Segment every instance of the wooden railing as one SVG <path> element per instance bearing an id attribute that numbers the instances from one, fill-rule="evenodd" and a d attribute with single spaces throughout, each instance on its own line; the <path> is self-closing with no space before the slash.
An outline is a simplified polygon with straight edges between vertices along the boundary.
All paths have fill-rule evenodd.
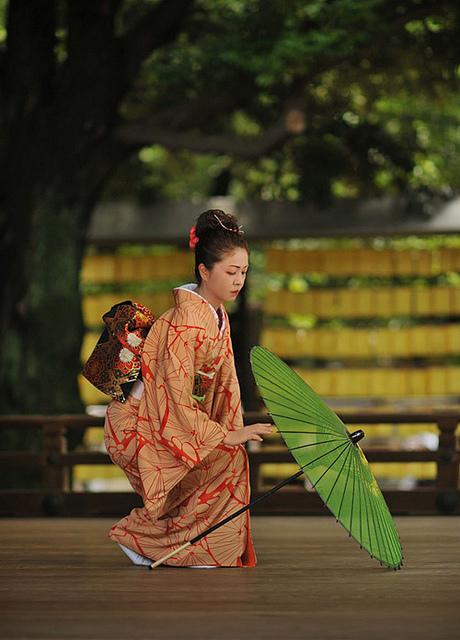
<path id="1" fill-rule="evenodd" d="M 19 491 L 14 489 L 0 490 L 0 516 L 30 517 L 37 516 L 123 516 L 136 506 L 142 506 L 141 497 L 132 492 L 76 492 L 69 488 L 69 469 L 76 465 L 113 464 L 106 453 L 94 451 L 68 451 L 66 436 L 68 430 L 103 426 L 104 419 L 85 415 L 2 415 L 0 419 L 0 432 L 5 429 L 39 429 L 42 435 L 40 451 L 0 451 L 0 467 L 4 475 L 12 467 L 38 467 L 41 472 L 41 488 L 36 490 Z M 460 456 L 455 432 L 460 421 L 460 409 L 453 408 L 435 411 L 342 411 L 339 415 L 346 424 L 413 424 L 428 423 L 437 425 L 439 436 L 438 450 L 396 450 L 363 448 L 369 462 L 401 463 L 436 462 L 437 474 L 434 484 L 408 491 L 398 490 L 383 492 L 392 513 L 436 514 L 460 514 L 459 467 Z M 319 514 L 326 512 L 316 492 L 305 491 L 302 487 L 288 486 L 254 507 L 253 513 L 261 515 L 280 515 Z M 265 450 L 262 444 L 260 452 L 249 451 L 251 488 L 251 497 L 255 498 L 261 493 L 260 468 L 262 464 L 295 462 L 288 450 Z M 271 417 L 264 414 L 247 412 L 244 417 L 245 425 L 257 422 L 272 422 Z M 372 425 L 367 432 L 372 436 Z"/>
<path id="2" fill-rule="evenodd" d="M 368 436 L 372 436 L 372 424 L 435 424 L 438 430 L 439 442 L 437 450 L 404 450 L 367 448 L 364 440 L 360 442 L 368 462 L 398 463 L 436 462 L 437 474 L 432 486 L 419 487 L 413 490 L 387 490 L 382 492 L 392 513 L 409 514 L 460 513 L 459 468 L 460 455 L 455 433 L 460 420 L 460 410 L 456 408 L 436 411 L 360 411 L 352 410 L 339 412 L 339 416 L 346 425 L 367 424 L 366 432 Z M 324 509 L 321 501 L 316 493 L 302 490 L 275 494 L 269 498 L 270 504 L 262 502 L 257 513 L 266 515 L 275 513 L 285 515 L 323 513 Z M 280 451 L 264 451 L 262 445 L 261 450 L 250 454 L 251 461 L 250 468 L 252 495 L 257 496 L 261 491 L 261 477 L 260 468 L 262 464 L 294 462 L 292 456 L 287 449 Z M 247 413 L 244 420 L 248 424 L 255 422 L 272 422 L 270 417 L 254 413 Z"/>

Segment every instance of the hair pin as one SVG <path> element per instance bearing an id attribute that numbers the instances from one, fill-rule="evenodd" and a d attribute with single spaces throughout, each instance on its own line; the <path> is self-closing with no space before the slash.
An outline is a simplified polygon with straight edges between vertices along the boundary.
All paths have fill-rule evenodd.
<path id="1" fill-rule="evenodd" d="M 242 226 L 244 225 L 239 225 L 237 230 L 230 228 L 223 224 L 219 217 L 217 214 L 213 214 L 223 228 L 229 231 L 233 231 L 232 232 L 244 234 L 244 231 L 242 231 Z"/>

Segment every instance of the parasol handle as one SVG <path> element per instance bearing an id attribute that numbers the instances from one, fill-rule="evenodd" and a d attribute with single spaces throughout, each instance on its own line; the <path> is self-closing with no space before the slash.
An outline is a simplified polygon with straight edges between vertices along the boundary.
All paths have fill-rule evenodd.
<path id="1" fill-rule="evenodd" d="M 304 472 L 302 469 L 289 477 L 281 481 L 273 487 L 267 492 L 259 496 L 254 500 L 238 510 L 197 536 L 180 547 L 174 550 L 159 560 L 149 565 L 149 569 L 155 568 L 168 559 L 178 553 L 192 544 L 194 544 L 228 522 L 244 512 L 263 499 L 269 496 L 294 479 L 302 475 Z"/>
<path id="2" fill-rule="evenodd" d="M 153 569 L 155 568 L 171 557 L 175 555 L 186 548 L 192 544 L 192 543 L 193 542 L 189 541 L 176 549 L 175 549 L 168 554 L 163 557 L 159 560 L 149 565 L 149 569 Z"/>

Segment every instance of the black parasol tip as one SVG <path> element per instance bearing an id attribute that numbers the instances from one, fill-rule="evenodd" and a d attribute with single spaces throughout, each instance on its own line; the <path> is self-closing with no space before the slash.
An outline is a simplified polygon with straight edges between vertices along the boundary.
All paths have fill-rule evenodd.
<path id="1" fill-rule="evenodd" d="M 364 431 L 360 429 L 348 435 L 354 445 L 356 445 L 361 439 L 365 437 L 365 435 Z"/>

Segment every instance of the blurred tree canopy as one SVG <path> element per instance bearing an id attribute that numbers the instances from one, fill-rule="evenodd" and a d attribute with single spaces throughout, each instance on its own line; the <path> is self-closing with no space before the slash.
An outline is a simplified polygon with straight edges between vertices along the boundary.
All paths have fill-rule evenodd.
<path id="1" fill-rule="evenodd" d="M 457 50 L 458 8 L 455 3 L 357 1 L 319 2 L 211 2 L 197 43 L 183 37 L 174 45 L 174 56 L 163 50 L 146 62 L 137 102 L 126 103 L 126 115 L 136 112 L 141 125 L 127 133 L 148 144 L 158 121 L 165 129 L 149 144 L 124 164 L 105 192 L 108 197 L 137 194 L 140 199 L 188 198 L 206 193 L 227 193 L 237 198 L 285 199 L 326 204 L 334 197 L 355 197 L 421 190 L 449 195 L 459 187 L 460 101 L 457 94 L 460 58 Z M 195 113 L 180 111 L 179 118 L 190 118 L 193 128 L 181 122 L 181 137 L 168 117 L 155 116 L 161 103 L 171 107 L 179 100 L 190 100 L 190 110 L 199 96 L 202 121 L 196 122 Z M 145 100 L 146 91 L 167 78 L 168 93 Z M 290 113 L 292 129 L 281 126 L 280 118 Z"/>
<path id="2" fill-rule="evenodd" d="M 81 410 L 76 383 L 83 327 L 79 291 L 79 274 L 88 223 L 100 198 L 134 194 L 145 199 L 227 193 L 239 198 L 287 199 L 325 204 L 332 198 L 422 189 L 448 194 L 459 187 L 460 104 L 458 99 L 460 7 L 454 0 L 312 0 L 0 0 L 0 204 L 2 288 L 1 309 L 1 367 L 2 411 L 60 412 Z"/>

